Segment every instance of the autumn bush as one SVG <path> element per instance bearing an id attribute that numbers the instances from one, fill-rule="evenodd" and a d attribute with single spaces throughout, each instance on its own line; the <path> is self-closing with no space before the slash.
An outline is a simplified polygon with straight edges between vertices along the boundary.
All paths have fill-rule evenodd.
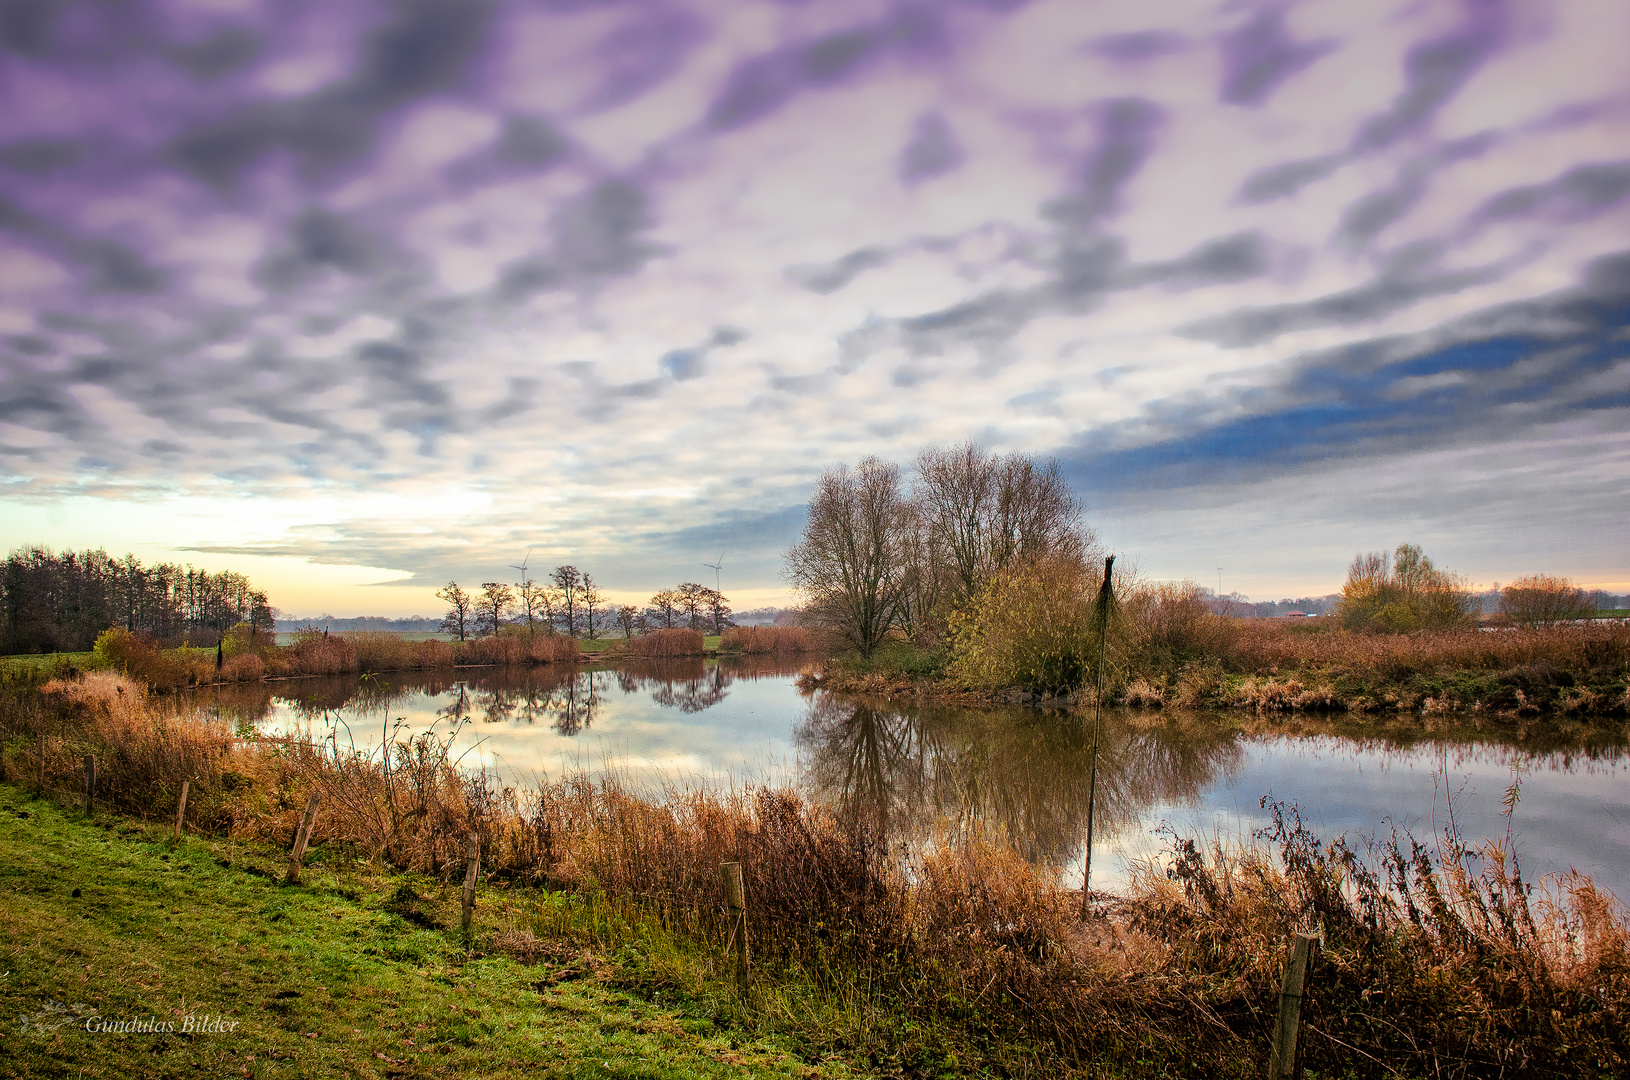
<path id="1" fill-rule="evenodd" d="M 1390 633 L 1454 629 L 1471 625 L 1474 604 L 1462 578 L 1434 565 L 1418 545 L 1401 544 L 1392 555 L 1377 551 L 1356 557 L 1351 565 L 1336 615 L 1346 629 Z"/>
<path id="2" fill-rule="evenodd" d="M 1074 557 L 1050 557 L 995 573 L 950 618 L 951 657 L 946 671 L 953 680 L 974 687 L 1017 686 L 1034 693 L 1060 693 L 1075 689 L 1088 680 L 1096 665 L 1095 635 L 1090 632 L 1094 599 L 1102 576 Z"/>
<path id="3" fill-rule="evenodd" d="M 121 628 L 110 628 L 98 636 L 93 650 L 96 662 L 100 667 L 125 674 L 155 688 L 168 689 L 193 685 L 213 676 L 213 655 L 208 659 L 180 650 L 164 650 L 152 639 Z"/>
<path id="4" fill-rule="evenodd" d="M 1564 622 L 1589 618 L 1596 610 L 1584 591 L 1565 578 L 1537 574 L 1519 579 L 1501 590 L 1499 613 L 1505 621 L 1519 626 L 1548 627 Z"/>

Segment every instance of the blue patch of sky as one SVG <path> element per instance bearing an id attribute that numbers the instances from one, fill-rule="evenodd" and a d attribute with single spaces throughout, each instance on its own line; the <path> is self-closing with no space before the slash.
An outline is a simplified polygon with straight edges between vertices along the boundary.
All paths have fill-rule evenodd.
<path id="1" fill-rule="evenodd" d="M 1630 324 L 1630 307 L 1601 308 L 1593 312 L 1592 326 L 1569 338 L 1510 335 L 1455 344 L 1374 368 L 1364 362 L 1370 346 L 1350 351 L 1345 364 L 1338 360 L 1302 370 L 1285 385 L 1244 395 L 1240 404 L 1290 399 L 1284 407 L 1193 429 L 1204 424 L 1204 413 L 1189 406 L 1156 409 L 1151 419 L 1189 430 L 1155 443 L 1115 448 L 1116 430 L 1100 431 L 1062 454 L 1088 486 L 1097 490 L 1146 486 L 1162 477 L 1175 484 L 1244 473 L 1256 468 L 1291 465 L 1374 449 L 1426 445 L 1478 425 L 1499 405 L 1559 398 L 1543 415 L 1621 407 L 1630 402 L 1630 391 L 1610 391 L 1583 399 L 1557 393 L 1567 385 L 1608 369 L 1630 355 L 1630 341 L 1620 332 Z M 1520 363 L 1547 354 L 1557 355 L 1557 364 L 1541 366 L 1525 377 L 1514 370 Z M 1402 380 L 1457 374 L 1466 378 L 1411 386 Z"/>

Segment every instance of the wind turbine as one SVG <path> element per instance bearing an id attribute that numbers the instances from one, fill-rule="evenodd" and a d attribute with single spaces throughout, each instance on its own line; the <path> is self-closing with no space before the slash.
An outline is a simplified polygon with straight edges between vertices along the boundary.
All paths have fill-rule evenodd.
<path id="1" fill-rule="evenodd" d="M 716 573 L 716 592 L 720 592 L 720 575 L 722 571 L 722 551 L 718 557 L 718 562 L 714 564 L 701 564 L 705 567 L 715 569 Z"/>
<path id="2" fill-rule="evenodd" d="M 522 591 L 522 602 L 526 609 L 525 613 L 528 627 L 528 633 L 531 634 L 531 605 L 528 601 L 527 592 L 530 582 L 528 575 L 528 566 L 530 555 L 534 547 L 529 547 L 523 558 L 522 564 L 507 564 L 512 568 L 518 569 L 521 573 L 520 587 Z"/>
<path id="3" fill-rule="evenodd" d="M 720 578 L 723 564 L 722 559 L 723 553 L 721 552 L 715 564 L 701 564 L 705 567 L 712 568 L 716 570 L 716 584 L 715 595 L 718 603 L 722 605 L 722 596 Z M 715 626 L 716 633 L 723 633 L 716 617 Z M 716 608 L 715 612 L 717 616 L 720 609 Z"/>

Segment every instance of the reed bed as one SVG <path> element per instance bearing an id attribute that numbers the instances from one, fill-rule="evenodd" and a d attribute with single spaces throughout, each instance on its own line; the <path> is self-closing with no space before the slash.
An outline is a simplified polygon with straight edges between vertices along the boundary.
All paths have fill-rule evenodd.
<path id="1" fill-rule="evenodd" d="M 97 641 L 97 665 L 136 678 L 154 689 L 171 689 L 218 682 L 231 683 L 276 678 L 447 668 L 462 665 L 521 665 L 578 662 L 581 654 L 576 639 L 554 635 L 503 634 L 454 643 L 431 639 L 415 641 L 390 633 L 330 634 L 311 630 L 300 634 L 287 646 L 231 641 L 231 647 L 219 658 L 214 650 L 188 649 L 161 649 L 151 641 L 122 630 L 109 630 Z"/>
<path id="2" fill-rule="evenodd" d="M 655 630 L 629 640 L 625 644 L 625 656 L 643 659 L 660 659 L 690 656 L 702 656 L 705 652 L 705 637 L 701 630 L 682 628 L 669 628 Z"/>
<path id="3" fill-rule="evenodd" d="M 23 775 L 39 735 L 47 736 L 47 789 L 71 798 L 81 753 L 98 753 L 108 799 L 123 812 L 167 819 L 181 779 L 193 781 L 192 826 L 286 843 L 309 791 L 323 793 L 315 840 L 451 879 L 467 832 L 479 835 L 483 865 L 512 883 L 621 899 L 717 948 L 726 933 L 718 863 L 742 863 L 760 979 L 791 972 L 835 996 L 866 999 L 876 1011 L 970 1038 L 1005 1069 L 1086 1066 L 1212 1076 L 1256 1072 L 1265 1057 L 1285 940 L 1296 929 L 1323 934 L 1305 1005 L 1304 1064 L 1322 1076 L 1617 1076 L 1630 1067 L 1630 923 L 1622 906 L 1580 875 L 1531 884 L 1503 846 L 1471 851 L 1451 833 L 1431 847 L 1397 835 L 1363 851 L 1319 840 L 1289 807 L 1269 804 L 1272 823 L 1255 847 L 1212 848 L 1172 835 L 1168 861 L 1142 867 L 1125 898 L 1098 898 L 1092 918 L 1080 919 L 1080 898 L 1048 871 L 1027 865 L 997 837 L 963 831 L 907 855 L 876 830 L 780 790 L 678 791 L 642 799 L 615 781 L 574 776 L 520 792 L 453 766 L 450 738 L 425 735 L 368 755 L 331 744 L 246 739 L 199 714 L 154 709 L 140 683 L 111 673 L 1 689 L 0 745 L 9 775 Z"/>
<path id="4" fill-rule="evenodd" d="M 808 629 L 800 627 L 732 627 L 725 629 L 721 637 L 720 652 L 735 652 L 747 655 L 788 655 L 813 651 L 816 647 L 813 636 Z"/>
<path id="5" fill-rule="evenodd" d="M 1549 712 L 1604 717 L 1630 715 L 1630 625 L 1565 625 L 1546 628 L 1469 629 L 1405 634 L 1376 634 L 1345 631 L 1323 623 L 1312 625 L 1263 620 L 1149 619 L 1134 610 L 1121 632 L 1110 682 L 1126 704 L 1238 708 L 1256 712 L 1315 711 L 1475 711 L 1511 717 Z"/>

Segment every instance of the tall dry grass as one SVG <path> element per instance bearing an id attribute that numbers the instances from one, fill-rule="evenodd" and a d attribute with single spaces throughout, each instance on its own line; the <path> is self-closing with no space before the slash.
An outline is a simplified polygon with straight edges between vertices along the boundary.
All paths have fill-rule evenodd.
<path id="1" fill-rule="evenodd" d="M 762 971 L 794 970 L 836 993 L 865 994 L 906 1015 L 953 1025 L 1052 1062 L 1123 1066 L 1135 1057 L 1147 1071 L 1213 1075 L 1253 1072 L 1265 1055 L 1285 940 L 1292 931 L 1318 929 L 1325 940 L 1304 1000 L 1306 1066 L 1323 1074 L 1458 1076 L 1621 1076 L 1630 1065 L 1624 1021 L 1630 1006 L 1630 922 L 1623 907 L 1581 876 L 1531 885 L 1500 846 L 1472 853 L 1451 834 L 1435 850 L 1403 836 L 1364 852 L 1316 838 L 1289 807 L 1273 806 L 1264 846 L 1211 850 L 1174 835 L 1168 864 L 1145 866 L 1127 895 L 1082 923 L 1076 897 L 1051 872 L 1028 865 L 997 836 L 964 829 L 906 854 L 858 817 L 840 818 L 786 790 L 671 791 L 662 799 L 638 798 L 615 781 L 575 776 L 521 792 L 454 766 L 450 733 L 428 734 L 371 754 L 324 743 L 245 739 L 201 714 L 150 708 L 140 682 L 105 673 L 48 684 L 29 707 L 0 711 L 11 774 L 39 732 L 48 734 L 49 787 L 71 798 L 81 753 L 98 753 L 105 793 L 125 813 L 168 818 L 181 779 L 193 781 L 192 825 L 286 843 L 310 791 L 324 795 L 314 839 L 433 874 L 456 874 L 465 833 L 479 835 L 483 864 L 501 879 L 612 896 L 648 907 L 720 946 L 728 925 L 716 869 L 725 860 L 743 864 L 753 945 Z"/>
<path id="2" fill-rule="evenodd" d="M 699 656 L 705 654 L 705 636 L 700 630 L 681 628 L 669 628 L 652 631 L 627 641 L 625 655 L 636 658 L 653 660 L 689 656 Z"/>
<path id="3" fill-rule="evenodd" d="M 807 628 L 797 627 L 761 626 L 757 627 L 729 627 L 722 633 L 720 644 L 720 652 L 734 652 L 746 655 L 786 655 L 815 651 L 814 637 Z"/>

